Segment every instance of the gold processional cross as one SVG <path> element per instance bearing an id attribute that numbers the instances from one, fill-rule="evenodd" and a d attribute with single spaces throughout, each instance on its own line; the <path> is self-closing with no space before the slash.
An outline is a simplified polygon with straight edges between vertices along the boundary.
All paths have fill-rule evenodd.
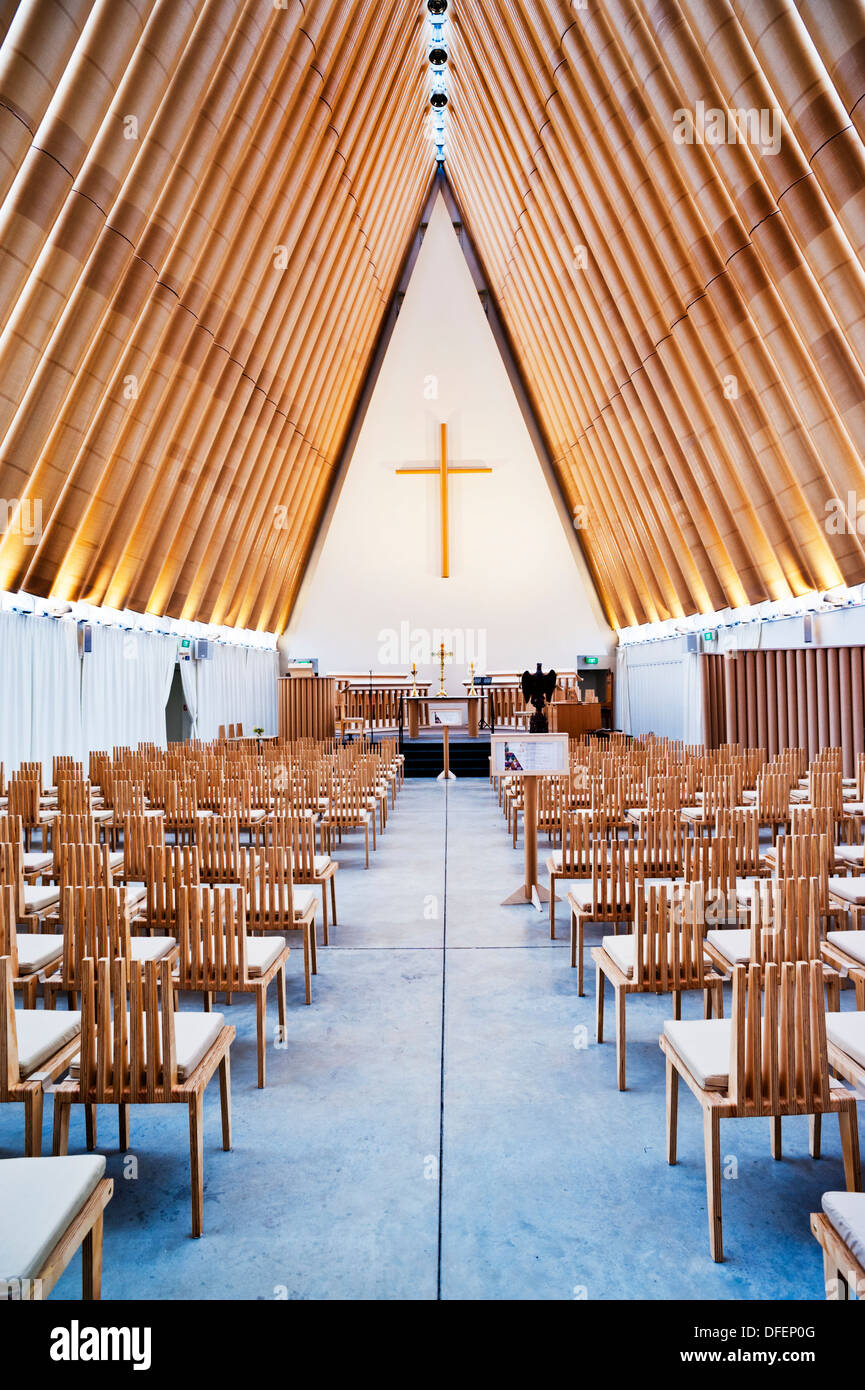
<path id="1" fill-rule="evenodd" d="M 441 519 L 441 574 L 443 578 L 449 577 L 448 478 L 454 474 L 470 474 L 491 473 L 492 467 L 475 466 L 449 466 L 447 459 L 447 425 L 443 423 L 441 427 L 441 441 L 440 462 L 437 467 L 407 467 L 394 470 L 399 475 L 438 475 L 440 479 Z"/>

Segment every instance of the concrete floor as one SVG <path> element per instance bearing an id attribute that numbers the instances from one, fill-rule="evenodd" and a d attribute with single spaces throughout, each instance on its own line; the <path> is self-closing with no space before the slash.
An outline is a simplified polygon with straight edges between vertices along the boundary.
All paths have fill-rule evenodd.
<path id="1" fill-rule="evenodd" d="M 499 904 L 521 881 L 522 850 L 513 850 L 488 783 L 467 780 L 448 787 L 425 781 L 407 782 L 368 874 L 357 834 L 343 842 L 337 886 L 340 921 L 328 950 L 321 949 L 311 1008 L 302 1003 L 302 949 L 295 942 L 289 965 L 289 1047 L 269 1049 L 267 1090 L 255 1086 L 254 1004 L 241 998 L 225 1012 L 238 1031 L 232 1054 L 234 1150 L 223 1154 L 219 1139 L 218 1086 L 209 1087 L 205 1116 L 205 1235 L 199 1242 L 189 1236 L 187 1121 L 182 1108 L 136 1107 L 131 1114 L 134 1163 L 116 1149 L 116 1113 L 100 1111 L 100 1140 L 117 1187 L 105 1219 L 104 1298 L 506 1299 L 823 1299 L 822 1263 L 807 1223 L 824 1190 L 844 1187 L 837 1124 L 827 1120 L 821 1161 L 807 1155 L 807 1120 L 784 1121 L 785 1161 L 770 1159 L 768 1121 L 727 1122 L 722 1130 L 725 1166 L 739 1175 L 723 1184 L 726 1263 L 709 1260 L 700 1108 L 684 1087 L 680 1102 L 679 1165 L 670 1169 L 664 1161 L 664 1072 L 657 1037 L 671 1011 L 669 999 L 634 998 L 628 1003 L 628 1093 L 615 1089 L 615 1044 L 594 1044 L 594 970 L 586 971 L 586 996 L 579 1000 L 564 940 L 550 943 L 546 914 Z M 22 1153 L 22 1109 L 0 1106 L 0 1155 Z M 77 1298 L 81 1287 L 76 1259 L 54 1295 Z M 73 1112 L 70 1152 L 84 1148 L 83 1116 Z M 701 999 L 685 999 L 684 1016 L 700 1016 Z M 51 1101 L 46 1106 L 46 1149 L 50 1151 Z"/>

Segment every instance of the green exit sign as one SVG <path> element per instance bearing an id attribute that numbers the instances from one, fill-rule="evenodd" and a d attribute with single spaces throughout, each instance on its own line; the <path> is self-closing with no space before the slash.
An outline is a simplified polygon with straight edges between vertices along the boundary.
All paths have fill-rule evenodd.
<path id="1" fill-rule="evenodd" d="M 591 666 L 595 666 L 599 664 L 599 657 L 595 656 L 587 656 L 582 658 L 585 665 Z"/>
<path id="2" fill-rule="evenodd" d="M 707 630 L 702 633 L 704 642 L 713 643 L 716 639 L 716 632 L 713 630 Z"/>

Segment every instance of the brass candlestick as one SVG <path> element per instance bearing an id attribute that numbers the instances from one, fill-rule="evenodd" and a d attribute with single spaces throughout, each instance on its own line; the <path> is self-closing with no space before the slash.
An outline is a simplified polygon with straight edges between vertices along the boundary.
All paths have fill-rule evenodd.
<path id="1" fill-rule="evenodd" d="M 447 691 L 445 687 L 445 664 L 446 658 L 454 656 L 452 652 L 446 652 L 443 641 L 440 646 L 440 688 L 438 693 L 440 698 L 447 698 Z"/>
<path id="2" fill-rule="evenodd" d="M 416 664 L 413 662 L 411 670 L 412 678 L 412 687 L 410 693 L 410 697 L 416 697 L 418 694 L 418 690 L 416 682 L 417 669 Z"/>
<path id="3" fill-rule="evenodd" d="M 468 692 L 469 696 L 477 696 L 477 691 L 474 682 L 474 664 L 473 661 L 470 665 L 470 687 Z"/>

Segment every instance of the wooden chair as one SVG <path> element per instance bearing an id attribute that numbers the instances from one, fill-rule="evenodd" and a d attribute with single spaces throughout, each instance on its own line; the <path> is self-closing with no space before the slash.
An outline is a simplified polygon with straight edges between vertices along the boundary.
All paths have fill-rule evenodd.
<path id="1" fill-rule="evenodd" d="M 158 932 L 176 935 L 178 916 L 178 896 L 182 887 L 200 887 L 199 854 L 196 846 L 149 846 L 146 850 L 146 895 L 144 909 L 144 923 L 149 933 Z"/>
<path id="2" fill-rule="evenodd" d="M 43 1099 L 44 1087 L 66 1071 L 79 1046 L 80 1016 L 73 1012 L 54 1013 L 33 1009 L 14 1009 L 14 966 L 10 956 L 0 957 L 0 1102 L 23 1103 L 25 1115 L 25 1154 L 34 1157 L 41 1154 Z"/>
<path id="3" fill-rule="evenodd" d="M 823 1212 L 811 1214 L 811 1229 L 823 1252 L 825 1292 L 827 1301 L 847 1301 L 852 1293 L 859 1300 L 865 1300 L 865 1195 L 845 1192 L 825 1193 L 822 1200 Z"/>
<path id="4" fill-rule="evenodd" d="M 18 815 L 0 814 L 0 842 L 20 845 L 22 853 L 22 872 L 25 883 L 33 884 L 45 876 L 50 876 L 53 865 L 53 855 L 43 847 L 36 851 L 28 851 L 24 849 L 23 819 Z"/>
<path id="5" fill-rule="evenodd" d="M 250 852 L 249 847 L 240 840 L 240 824 L 235 816 L 198 816 L 196 838 L 201 882 L 210 884 L 241 883 L 245 881 L 247 856 Z"/>
<path id="6" fill-rule="evenodd" d="M 328 884 L 330 888 L 333 926 L 337 926 L 337 915 L 335 893 L 335 878 L 340 864 L 329 855 L 316 854 L 315 820 L 312 815 L 274 819 L 268 828 L 267 843 L 273 847 L 280 847 L 289 852 L 291 877 L 295 885 L 321 887 L 324 945 L 329 945 Z"/>
<path id="7" fill-rule="evenodd" d="M 113 1194 L 113 1180 L 105 1178 L 105 1157 L 88 1156 L 12 1159 L 0 1160 L 0 1270 L 0 1300 L 45 1300 L 78 1250 L 82 1250 L 82 1297 L 85 1301 L 100 1300 L 104 1211 Z"/>
<path id="8" fill-rule="evenodd" d="M 333 832 L 336 831 L 338 840 L 341 844 L 343 833 L 353 829 L 363 829 L 365 848 L 365 868 L 369 868 L 369 847 L 370 825 L 372 829 L 373 848 L 376 849 L 376 830 L 375 817 L 367 805 L 367 799 L 360 784 L 352 778 L 342 785 L 335 793 L 328 811 L 323 815 L 320 828 L 322 852 L 331 852 Z"/>
<path id="9" fill-rule="evenodd" d="M 225 890 L 181 888 L 178 897 L 179 963 L 176 989 L 203 994 L 206 1011 L 210 1012 L 212 995 L 218 991 L 230 996 L 236 991 L 255 995 L 257 1020 L 258 1088 L 265 1087 L 266 1053 L 266 1006 L 268 985 L 276 979 L 279 1023 L 284 1037 L 286 1025 L 285 1006 L 285 968 L 290 951 L 281 937 L 247 938 L 246 914 L 236 895 Z"/>
<path id="10" fill-rule="evenodd" d="M 585 879 L 591 876 L 593 847 L 601 836 L 597 816 L 592 810 L 582 810 L 563 815 L 561 832 L 562 849 L 551 853 L 546 865 L 549 874 L 550 938 L 555 940 L 555 922 L 556 886 L 561 879 Z"/>
<path id="11" fill-rule="evenodd" d="M 849 1191 L 858 1191 L 861 1185 L 856 1099 L 848 1090 L 830 1085 L 822 962 L 816 961 L 734 967 L 731 1020 L 667 1021 L 659 1044 L 666 1057 L 667 1161 L 676 1163 L 678 1090 L 680 1076 L 703 1107 L 708 1218 L 712 1260 L 723 1260 L 720 1128 L 721 1118 L 769 1117 L 772 1121 L 772 1154 L 781 1158 L 781 1120 L 784 1115 L 838 1113 L 846 1182 Z"/>
<path id="12" fill-rule="evenodd" d="M 591 955 L 596 967 L 596 1034 L 598 1044 L 603 1043 L 605 979 L 612 985 L 615 997 L 618 1090 L 626 1090 L 626 997 L 632 993 L 673 994 L 674 1019 L 681 1018 L 681 995 L 683 991 L 702 990 L 704 995 L 704 1016 L 711 1019 L 713 1004 L 715 1017 L 723 1016 L 723 977 L 710 969 L 704 955 L 702 897 L 699 885 L 691 889 L 637 888 L 633 933 L 603 937 L 601 946 L 592 949 Z"/>
<path id="13" fill-rule="evenodd" d="M 164 818 L 144 815 L 129 815 L 122 820 L 123 842 L 123 868 L 122 879 L 127 883 L 146 883 L 148 871 L 148 849 L 165 849 L 165 823 Z"/>
<path id="14" fill-rule="evenodd" d="M 293 885 L 290 858 L 282 848 L 261 849 L 257 866 L 251 862 L 248 870 L 246 903 L 248 930 L 252 934 L 293 931 L 302 931 L 304 955 L 305 1003 L 311 1004 L 311 976 L 317 973 L 315 922 L 316 894 L 306 889 L 296 890 Z"/>
<path id="15" fill-rule="evenodd" d="M 636 901 L 638 841 L 614 841 L 609 845 L 597 843 L 593 846 L 591 864 L 591 877 L 572 885 L 566 897 L 570 910 L 570 964 L 578 969 L 578 994 L 583 995 L 584 969 L 584 931 L 587 922 L 612 923 L 617 932 L 619 923 L 631 921 Z"/>
<path id="16" fill-rule="evenodd" d="M 177 940 L 169 936 L 132 936 L 131 927 L 140 906 L 138 897 L 125 888 L 68 886 L 62 890 L 62 909 L 63 931 L 61 956 L 56 970 L 44 980 L 45 1009 L 53 1009 L 57 992 L 67 993 L 70 1009 L 77 1006 L 76 994 L 81 990 L 81 964 L 84 959 L 123 959 L 128 962 L 167 959 L 173 964 L 177 956 Z"/>
<path id="17" fill-rule="evenodd" d="M 56 913 L 59 902 L 59 888 L 49 885 L 33 886 L 26 884 L 23 871 L 24 853 L 19 843 L 0 843 L 0 887 L 11 886 L 14 891 L 17 922 L 37 931 L 44 920 Z"/>
<path id="18" fill-rule="evenodd" d="M 39 983 L 44 981 L 46 972 L 50 973 L 54 969 L 62 954 L 62 937 L 55 934 L 35 933 L 22 933 L 18 931 L 15 891 L 9 884 L 0 888 L 0 956 L 8 957 L 11 962 L 14 989 L 21 993 L 25 1009 L 35 1009 Z"/>
<path id="19" fill-rule="evenodd" d="M 223 1148 L 231 1149 L 230 1078 L 229 1050 L 236 1033 L 220 1014 L 176 1013 L 172 1004 L 160 1009 L 158 1000 L 172 1001 L 171 967 L 166 960 L 145 963 L 118 960 L 83 961 L 80 1051 L 77 1075 L 58 1084 L 54 1091 L 54 1153 L 67 1153 L 71 1104 L 187 1104 L 189 1111 L 192 1235 L 199 1238 L 203 1228 L 203 1095 L 214 1074 L 219 1070 Z"/>

